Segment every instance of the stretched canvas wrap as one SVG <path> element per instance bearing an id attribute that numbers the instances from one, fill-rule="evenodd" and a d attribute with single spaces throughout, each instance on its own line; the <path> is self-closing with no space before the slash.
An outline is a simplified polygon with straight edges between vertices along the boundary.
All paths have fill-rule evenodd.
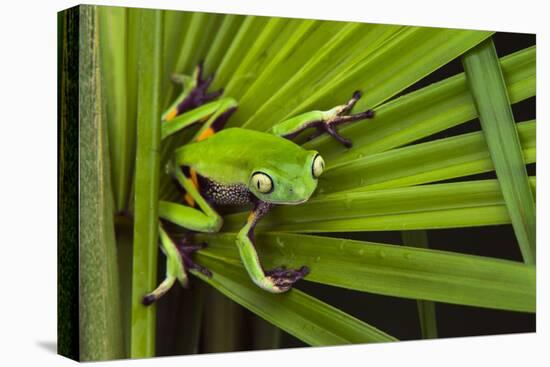
<path id="1" fill-rule="evenodd" d="M 370 343 L 535 331 L 535 141 L 536 46 L 533 34 L 304 19 L 83 5 L 58 13 L 59 148 L 58 349 L 62 355 L 82 361 Z"/>

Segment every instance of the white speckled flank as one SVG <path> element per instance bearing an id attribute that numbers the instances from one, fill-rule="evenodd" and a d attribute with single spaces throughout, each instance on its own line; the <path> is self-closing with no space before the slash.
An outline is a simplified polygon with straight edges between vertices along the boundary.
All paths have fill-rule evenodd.
<path id="1" fill-rule="evenodd" d="M 241 184 L 233 185 L 224 185 L 212 181 L 208 181 L 204 193 L 205 197 L 214 203 L 220 205 L 243 205 L 251 202 L 251 194 L 246 185 Z"/>

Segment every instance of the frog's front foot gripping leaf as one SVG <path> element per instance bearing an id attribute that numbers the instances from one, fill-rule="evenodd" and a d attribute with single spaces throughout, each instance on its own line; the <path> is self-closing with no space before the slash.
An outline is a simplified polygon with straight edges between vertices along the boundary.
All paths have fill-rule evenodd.
<path id="1" fill-rule="evenodd" d="M 307 138 L 309 140 L 326 133 L 348 148 L 352 146 L 351 140 L 342 136 L 336 129 L 337 126 L 350 122 L 373 118 L 374 116 L 374 111 L 370 109 L 356 114 L 348 114 L 361 97 L 361 91 L 355 91 L 352 97 L 346 104 L 340 105 L 326 111 L 313 111 L 304 113 L 284 121 L 271 127 L 271 133 L 288 139 L 292 139 L 305 130 L 311 128 L 317 130 Z"/>
<path id="2" fill-rule="evenodd" d="M 299 269 L 287 269 L 283 267 L 276 268 L 272 270 L 264 271 L 255 248 L 254 228 L 260 219 L 267 214 L 272 204 L 261 201 L 257 201 L 252 211 L 249 215 L 245 225 L 238 234 L 236 242 L 239 250 L 240 256 L 246 269 L 254 283 L 264 290 L 273 293 L 282 293 L 288 291 L 294 283 L 303 278 L 309 273 L 309 267 L 303 266 Z"/>
<path id="3" fill-rule="evenodd" d="M 193 244 L 191 234 L 189 234 L 176 244 L 163 229 L 161 224 L 159 228 L 161 244 L 161 248 L 167 259 L 166 266 L 166 274 L 165 278 L 157 288 L 152 292 L 146 295 L 142 299 L 143 305 L 150 305 L 156 301 L 169 290 L 177 279 L 183 287 L 188 288 L 189 284 L 188 276 L 188 272 L 200 273 L 207 277 L 211 277 L 212 273 L 204 267 L 194 262 L 191 258 L 192 254 L 197 251 L 206 247 L 206 243 Z"/>
<path id="4" fill-rule="evenodd" d="M 291 288 L 294 283 L 308 275 L 310 271 L 307 266 L 303 266 L 298 269 L 287 269 L 283 266 L 271 270 L 265 271 L 266 278 L 268 279 L 270 284 L 272 284 L 273 289 L 275 289 L 279 292 L 284 292 Z"/>
<path id="5" fill-rule="evenodd" d="M 338 106 L 328 111 L 323 112 L 324 115 L 322 120 L 316 124 L 317 132 L 312 135 L 308 138 L 310 140 L 317 136 L 326 132 L 331 136 L 348 148 L 352 148 L 352 141 L 339 134 L 335 127 L 345 123 L 373 118 L 374 116 L 374 111 L 370 109 L 356 114 L 348 114 L 361 97 L 361 91 L 355 91 L 351 99 L 346 104 Z"/>

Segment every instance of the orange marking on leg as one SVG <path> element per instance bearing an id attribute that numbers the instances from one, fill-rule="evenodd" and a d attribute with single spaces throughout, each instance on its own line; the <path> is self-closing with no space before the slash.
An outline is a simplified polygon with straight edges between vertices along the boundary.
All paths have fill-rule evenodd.
<path id="1" fill-rule="evenodd" d="M 190 169 L 191 180 L 194 186 L 198 189 L 199 187 L 197 174 L 195 170 L 191 168 Z"/>
<path id="2" fill-rule="evenodd" d="M 199 137 L 195 140 L 199 141 L 203 140 L 210 136 L 214 134 L 215 132 L 213 128 L 210 127 L 206 129 L 198 136 Z"/>
<path id="3" fill-rule="evenodd" d="M 170 111 L 169 112 L 166 116 L 165 120 L 168 121 L 169 121 L 176 117 L 177 113 L 177 109 L 175 108 Z"/>
<path id="4" fill-rule="evenodd" d="M 194 207 L 195 201 L 193 197 L 188 193 L 187 192 L 184 196 L 185 201 L 187 202 L 189 206 Z"/>
<path id="5" fill-rule="evenodd" d="M 251 212 L 248 217 L 247 220 L 248 224 L 252 223 L 254 221 L 255 217 L 255 216 L 254 212 Z"/>

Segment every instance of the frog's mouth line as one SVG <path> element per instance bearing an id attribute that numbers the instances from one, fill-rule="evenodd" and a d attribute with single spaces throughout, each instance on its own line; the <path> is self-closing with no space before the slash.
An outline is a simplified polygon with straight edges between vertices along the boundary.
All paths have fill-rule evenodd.
<path id="1" fill-rule="evenodd" d="M 297 205 L 302 204 L 308 201 L 310 199 L 308 198 L 297 201 L 282 201 L 274 203 L 274 204 L 279 205 Z"/>

